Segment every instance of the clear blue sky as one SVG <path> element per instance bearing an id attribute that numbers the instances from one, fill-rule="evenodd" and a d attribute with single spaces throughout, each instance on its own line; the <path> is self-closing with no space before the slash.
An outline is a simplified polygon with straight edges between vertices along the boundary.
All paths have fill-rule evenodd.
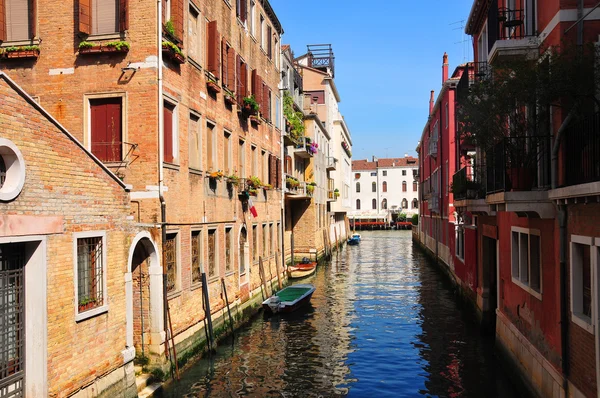
<path id="1" fill-rule="evenodd" d="M 429 93 L 433 89 L 438 95 L 441 85 L 441 67 L 444 50 L 448 53 L 451 73 L 457 65 L 472 59 L 471 37 L 465 35 L 460 20 L 466 22 L 473 0 L 440 1 L 374 0 L 363 2 L 352 0 L 269 0 L 284 28 L 283 44 L 290 44 L 296 56 L 306 53 L 306 44 L 332 44 L 335 57 L 335 81 L 342 100 L 340 107 L 353 136 L 353 159 L 363 159 L 374 155 L 378 157 L 392 157 L 416 154 L 415 149 L 427 118 Z"/>

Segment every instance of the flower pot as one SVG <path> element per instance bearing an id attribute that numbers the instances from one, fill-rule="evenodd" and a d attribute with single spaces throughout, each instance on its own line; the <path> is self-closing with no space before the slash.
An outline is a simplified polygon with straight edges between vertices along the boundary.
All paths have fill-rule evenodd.
<path id="1" fill-rule="evenodd" d="M 217 93 L 221 92 L 221 89 L 216 82 L 215 82 L 208 80 L 207 83 L 207 89 L 211 91 Z"/>
<path id="2" fill-rule="evenodd" d="M 128 53 L 129 49 L 127 46 L 122 46 L 118 49 L 116 46 L 112 46 L 98 45 L 99 46 L 88 47 L 84 47 L 79 49 L 79 53 L 80 55 L 100 53 Z"/>
<path id="3" fill-rule="evenodd" d="M 251 115 L 250 117 L 250 121 L 255 124 L 258 125 L 259 125 L 263 122 L 261 120 L 258 116 L 254 115 Z"/>
<path id="4" fill-rule="evenodd" d="M 3 54 L 6 58 L 10 59 L 27 58 L 38 58 L 39 56 L 39 50 L 18 50 L 16 51 L 4 52 Z"/>
<path id="5" fill-rule="evenodd" d="M 166 46 L 163 45 L 162 49 L 163 55 L 170 59 L 174 62 L 178 64 L 182 64 L 185 63 L 185 56 L 176 52 L 172 47 Z"/>
<path id="6" fill-rule="evenodd" d="M 233 105 L 235 103 L 235 99 L 234 96 L 228 94 L 224 96 L 224 100 L 226 104 L 231 105 Z"/>

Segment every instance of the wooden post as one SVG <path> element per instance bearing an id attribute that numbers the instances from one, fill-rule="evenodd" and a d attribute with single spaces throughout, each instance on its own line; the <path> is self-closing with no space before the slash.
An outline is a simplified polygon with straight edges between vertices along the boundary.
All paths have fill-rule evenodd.
<path id="1" fill-rule="evenodd" d="M 168 307 L 167 312 L 169 324 L 170 333 L 171 337 L 171 344 L 173 352 L 173 359 L 174 359 L 176 379 L 178 380 L 180 379 L 179 374 L 178 364 L 177 357 L 176 349 L 174 339 L 173 331 L 170 312 Z"/>
<path id="2" fill-rule="evenodd" d="M 278 289 L 281 290 L 282 288 L 282 282 L 280 276 L 279 258 L 280 254 L 278 251 L 275 257 L 276 268 L 276 272 L 278 281 Z"/>
<path id="3" fill-rule="evenodd" d="M 205 318 L 208 322 L 208 331 L 209 335 L 207 336 L 210 349 L 212 350 L 214 345 L 212 320 L 210 306 L 208 287 L 206 273 L 202 271 L 202 287 L 204 302 Z"/>
<path id="4" fill-rule="evenodd" d="M 221 278 L 222 282 L 222 286 L 225 299 L 228 313 L 230 322 L 231 333 L 233 337 L 234 334 L 234 331 L 233 320 L 231 315 L 229 303 L 228 299 L 226 286 L 224 278 Z"/>
<path id="5" fill-rule="evenodd" d="M 264 291 L 267 298 L 270 296 L 267 287 L 266 278 L 264 270 L 262 256 L 259 256 L 259 270 L 261 279 L 262 279 Z"/>
<path id="6" fill-rule="evenodd" d="M 334 226 L 335 239 L 335 243 L 336 251 L 338 250 L 339 246 L 338 238 L 337 234 L 337 230 Z"/>

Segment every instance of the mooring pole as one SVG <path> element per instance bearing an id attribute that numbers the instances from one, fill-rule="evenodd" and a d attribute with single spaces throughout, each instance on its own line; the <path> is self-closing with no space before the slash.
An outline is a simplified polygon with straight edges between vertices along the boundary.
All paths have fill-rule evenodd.
<path id="1" fill-rule="evenodd" d="M 232 335 L 233 337 L 234 331 L 233 324 L 233 320 L 231 315 L 229 303 L 228 299 L 226 286 L 224 278 L 221 278 L 222 282 L 222 286 L 225 298 L 226 304 L 230 322 L 230 326 Z"/>
<path id="2" fill-rule="evenodd" d="M 209 335 L 207 336 L 209 340 L 209 344 L 212 351 L 214 345 L 213 332 L 213 328 L 211 314 L 209 296 L 207 278 L 205 272 L 202 272 L 202 287 L 204 299 L 205 306 L 205 317 L 208 321 L 208 329 Z"/>

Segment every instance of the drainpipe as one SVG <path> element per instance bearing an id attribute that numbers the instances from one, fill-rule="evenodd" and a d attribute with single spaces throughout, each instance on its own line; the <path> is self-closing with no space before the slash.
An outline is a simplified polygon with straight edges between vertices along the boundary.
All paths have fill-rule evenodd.
<path id="1" fill-rule="evenodd" d="M 568 335 L 568 324 L 569 322 L 567 310 L 568 306 L 567 299 L 567 269 L 566 258 L 567 232 L 566 228 L 567 224 L 567 212 L 566 205 L 558 205 L 559 239 L 559 246 L 560 288 L 560 296 L 561 338 L 562 372 L 565 379 L 564 384 L 565 396 L 568 396 L 568 382 L 569 360 Z"/>

